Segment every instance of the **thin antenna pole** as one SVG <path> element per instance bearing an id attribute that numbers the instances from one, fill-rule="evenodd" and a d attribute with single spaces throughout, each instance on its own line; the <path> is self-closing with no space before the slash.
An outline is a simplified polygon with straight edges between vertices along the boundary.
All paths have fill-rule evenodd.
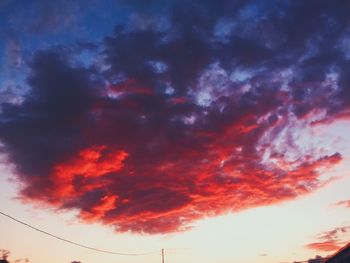
<path id="1" fill-rule="evenodd" d="M 164 248 L 162 248 L 162 263 L 164 263 Z"/>

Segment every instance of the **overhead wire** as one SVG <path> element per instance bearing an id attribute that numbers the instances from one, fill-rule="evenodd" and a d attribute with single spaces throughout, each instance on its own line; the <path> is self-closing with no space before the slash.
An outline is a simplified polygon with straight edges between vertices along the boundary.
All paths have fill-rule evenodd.
<path id="1" fill-rule="evenodd" d="M 142 253 L 126 253 L 111 251 L 97 248 L 88 246 L 80 243 L 76 242 L 57 236 L 46 231 L 40 229 L 29 224 L 17 219 L 14 217 L 1 211 L 0 210 L 0 214 L 14 221 L 32 229 L 39 232 L 47 235 L 54 238 L 73 245 L 98 252 L 116 255 L 125 256 L 142 256 L 154 254 L 159 254 L 159 250 L 155 251 L 148 252 Z"/>

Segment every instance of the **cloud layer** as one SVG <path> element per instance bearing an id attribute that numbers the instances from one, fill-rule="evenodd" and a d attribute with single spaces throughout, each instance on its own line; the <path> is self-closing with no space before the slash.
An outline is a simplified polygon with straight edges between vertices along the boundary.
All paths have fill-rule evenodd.
<path id="1" fill-rule="evenodd" d="M 349 242 L 346 240 L 344 240 L 344 237 L 348 232 L 349 234 L 350 226 L 345 226 L 343 227 L 338 227 L 326 232 L 319 234 L 318 238 L 318 242 L 311 243 L 306 245 L 307 248 L 318 251 L 323 252 L 333 252 L 340 249 L 341 248 Z"/>
<path id="2" fill-rule="evenodd" d="M 319 176 L 321 171 L 341 161 L 342 154 L 308 144 L 302 137 L 304 131 L 350 116 L 349 61 L 348 13 L 350 6 L 346 2 L 312 1 L 233 1 L 187 1 L 165 2 L 164 7 L 151 2 L 147 8 L 137 2 L 129 7 L 133 12 L 130 21 L 123 27 L 117 27 L 114 33 L 95 43 L 80 44 L 78 48 L 56 46 L 35 53 L 29 66 L 30 71 L 27 81 L 30 90 L 20 103 L 2 103 L 0 118 L 0 138 L 10 163 L 15 164 L 17 177 L 23 186 L 21 196 L 24 201 L 39 203 L 60 209 L 73 209 L 79 211 L 79 217 L 87 222 L 98 222 L 114 226 L 118 232 L 163 233 L 186 230 L 194 220 L 206 217 L 289 200 L 313 191 L 322 185 Z M 88 50 L 91 57 L 80 64 L 82 54 Z"/>

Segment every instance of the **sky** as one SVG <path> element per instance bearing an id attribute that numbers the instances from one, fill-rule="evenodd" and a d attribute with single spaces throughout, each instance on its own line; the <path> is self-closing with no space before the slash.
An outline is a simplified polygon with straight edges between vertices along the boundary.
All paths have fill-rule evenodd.
<path id="1" fill-rule="evenodd" d="M 113 252 L 143 255 L 114 255 L 86 249 L 45 235 L 0 214 L 0 254 L 11 262 L 62 263 L 161 262 L 160 251 L 164 247 L 166 262 L 269 263 L 292 262 L 332 254 L 350 241 L 350 136 L 350 2 L 340 0 L 283 0 L 279 1 L 239 0 L 197 0 L 132 1 L 120 0 L 50 1 L 1 0 L 0 8 L 0 212 L 57 236 L 83 245 Z"/>

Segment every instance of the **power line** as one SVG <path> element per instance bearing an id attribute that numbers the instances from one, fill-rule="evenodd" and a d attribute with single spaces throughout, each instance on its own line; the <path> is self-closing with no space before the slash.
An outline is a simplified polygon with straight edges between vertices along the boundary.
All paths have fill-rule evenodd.
<path id="1" fill-rule="evenodd" d="M 98 252 L 110 254 L 125 256 L 143 256 L 153 254 L 159 254 L 159 250 L 157 251 L 148 252 L 144 253 L 125 253 L 110 251 L 92 247 L 81 244 L 55 235 L 48 232 L 35 227 L 29 224 L 19 220 L 5 213 L 0 211 L 0 214 L 12 220 L 30 228 L 34 230 L 42 233 L 54 238 L 71 244 L 77 246 Z"/>

